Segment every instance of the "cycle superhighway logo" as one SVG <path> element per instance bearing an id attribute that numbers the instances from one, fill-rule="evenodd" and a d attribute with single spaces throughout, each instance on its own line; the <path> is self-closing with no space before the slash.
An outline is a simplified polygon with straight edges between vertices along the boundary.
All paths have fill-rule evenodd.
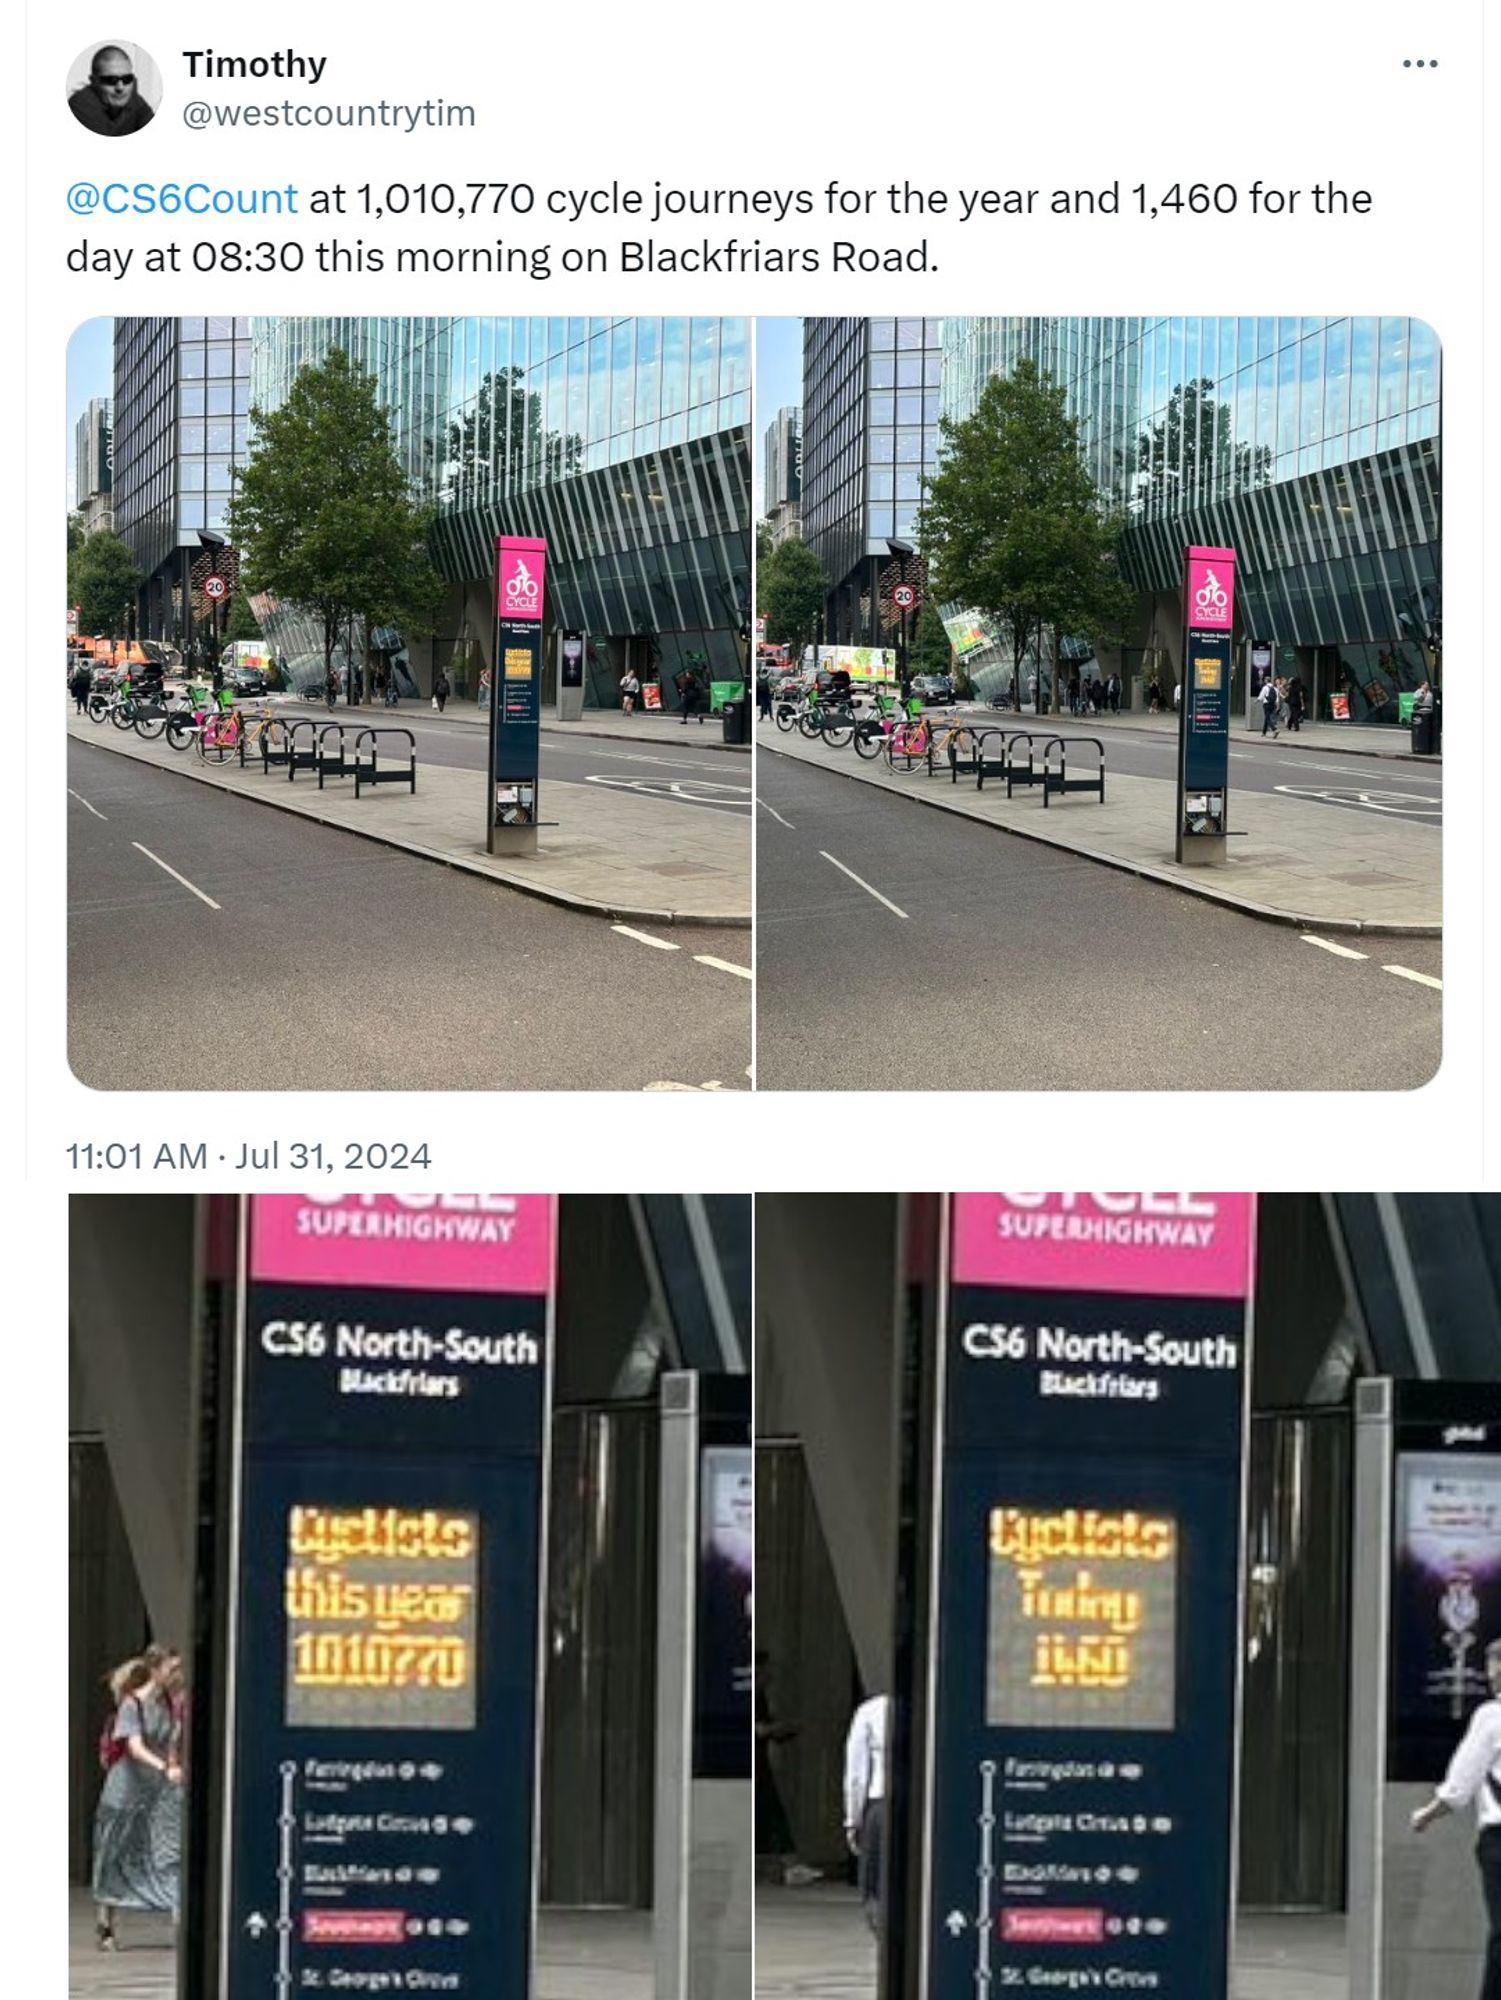
<path id="1" fill-rule="evenodd" d="M 953 1269 L 957 1281 L 971 1283 L 1065 1285 L 1073 1288 L 1215 1296 L 1243 1296 L 1248 1284 L 1254 1196 L 1181 1192 L 1124 1192 L 1120 1193 L 1007 1193 L 955 1196 Z"/>

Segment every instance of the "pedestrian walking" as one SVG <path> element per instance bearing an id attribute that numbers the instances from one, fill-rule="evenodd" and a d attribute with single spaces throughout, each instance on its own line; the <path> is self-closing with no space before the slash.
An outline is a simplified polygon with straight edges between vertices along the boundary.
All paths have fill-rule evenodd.
<path id="1" fill-rule="evenodd" d="M 1419 1835 L 1442 1816 L 1474 1805 L 1478 1827 L 1476 1854 L 1487 1915 L 1488 1936 L 1480 2000 L 1501 2000 L 1501 1637 L 1491 1641 L 1483 1657 L 1492 1698 L 1479 1706 L 1432 1799 L 1412 1814 L 1411 1830 Z"/>
<path id="2" fill-rule="evenodd" d="M 441 715 L 444 711 L 446 703 L 451 691 L 451 686 L 446 673 L 440 668 L 435 676 L 433 684 L 433 705 Z"/>
<path id="3" fill-rule="evenodd" d="M 76 712 L 81 715 L 86 712 L 88 699 L 92 689 L 92 670 L 85 664 L 81 662 L 73 670 L 68 681 L 69 689 L 75 702 Z"/>
<path id="4" fill-rule="evenodd" d="M 1306 711 L 1306 692 L 1300 676 L 1293 676 L 1287 683 L 1286 701 L 1287 705 L 1288 727 L 1291 734 L 1300 732 L 1303 718 Z"/>
<path id="5" fill-rule="evenodd" d="M 636 703 L 642 687 L 639 678 L 632 667 L 628 666 L 620 677 L 619 686 L 623 714 L 628 716 L 634 713 Z"/>
<path id="6" fill-rule="evenodd" d="M 692 668 L 685 668 L 677 676 L 674 684 L 679 695 L 682 709 L 681 723 L 685 727 L 690 716 L 695 714 L 700 725 L 704 719 L 701 710 L 701 691 L 697 674 Z"/>
<path id="7" fill-rule="evenodd" d="M 847 1844 L 857 1860 L 862 1909 L 871 1931 L 879 1936 L 882 1928 L 883 1875 L 888 1737 L 890 1697 L 878 1694 L 862 1703 L 855 1712 L 847 1735 L 844 1778 L 844 1828 Z"/>
<path id="8" fill-rule="evenodd" d="M 764 670 L 757 673 L 756 694 L 758 722 L 770 719 L 772 706 L 770 674 Z"/>
<path id="9" fill-rule="evenodd" d="M 1108 696 L 1111 714 L 1119 715 L 1122 687 L 1119 673 L 1112 672 L 1108 684 Z"/>
<path id="10" fill-rule="evenodd" d="M 99 1745 L 105 1775 L 95 1818 L 93 1893 L 96 1906 L 96 1941 L 101 1951 L 119 1949 L 115 1918 L 121 1909 L 178 1914 L 181 1851 L 181 1739 L 179 1715 L 168 1689 L 178 1669 L 177 1655 L 154 1648 L 147 1655 L 122 1663 L 109 1678 L 113 1706 Z"/>
<path id="11" fill-rule="evenodd" d="M 763 1649 L 755 1653 L 754 1719 L 755 1723 L 755 1854 L 758 1862 L 764 1859 L 775 1865 L 784 1886 L 801 1887 L 821 1879 L 822 1871 L 801 1860 L 778 1782 L 776 1751 L 798 1738 L 800 1725 L 777 1716 L 768 1683 L 769 1656 Z"/>
<path id="12" fill-rule="evenodd" d="M 1279 734 L 1277 722 L 1280 700 L 1279 692 L 1275 680 L 1269 679 L 1262 688 L 1259 699 L 1263 708 L 1263 737 L 1269 734 L 1276 738 Z"/>

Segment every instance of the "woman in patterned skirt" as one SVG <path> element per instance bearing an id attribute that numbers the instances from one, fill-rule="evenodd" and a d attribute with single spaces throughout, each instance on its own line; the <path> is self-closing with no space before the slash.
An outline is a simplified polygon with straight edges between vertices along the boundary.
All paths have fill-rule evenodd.
<path id="1" fill-rule="evenodd" d="M 114 1915 L 120 1909 L 177 1913 L 181 1846 L 181 1795 L 180 1730 L 168 1686 L 176 1665 L 176 1655 L 153 1647 L 145 1657 L 122 1664 L 109 1679 L 116 1708 L 100 1749 L 107 1769 L 95 1819 L 93 1889 L 97 1908 L 96 1935 L 100 1950 L 118 1949 Z"/>

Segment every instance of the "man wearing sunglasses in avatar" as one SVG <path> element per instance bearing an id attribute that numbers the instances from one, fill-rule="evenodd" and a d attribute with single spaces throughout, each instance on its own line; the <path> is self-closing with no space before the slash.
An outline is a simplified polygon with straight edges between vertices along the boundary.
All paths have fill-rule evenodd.
<path id="1" fill-rule="evenodd" d="M 143 130 L 155 113 L 140 94 L 131 58 L 120 46 L 107 45 L 94 52 L 88 83 L 69 97 L 69 107 L 77 121 L 89 131 L 105 136 L 123 136 Z"/>

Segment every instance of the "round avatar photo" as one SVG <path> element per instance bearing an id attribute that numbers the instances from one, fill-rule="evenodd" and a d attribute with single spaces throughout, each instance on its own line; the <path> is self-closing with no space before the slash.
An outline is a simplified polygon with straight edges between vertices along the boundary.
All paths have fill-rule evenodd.
<path id="1" fill-rule="evenodd" d="M 156 63 L 146 52 L 130 42 L 108 41 L 89 45 L 69 69 L 67 85 L 68 106 L 76 120 L 89 131 L 109 138 L 137 133 L 149 124 L 161 99 L 161 77 Z"/>

